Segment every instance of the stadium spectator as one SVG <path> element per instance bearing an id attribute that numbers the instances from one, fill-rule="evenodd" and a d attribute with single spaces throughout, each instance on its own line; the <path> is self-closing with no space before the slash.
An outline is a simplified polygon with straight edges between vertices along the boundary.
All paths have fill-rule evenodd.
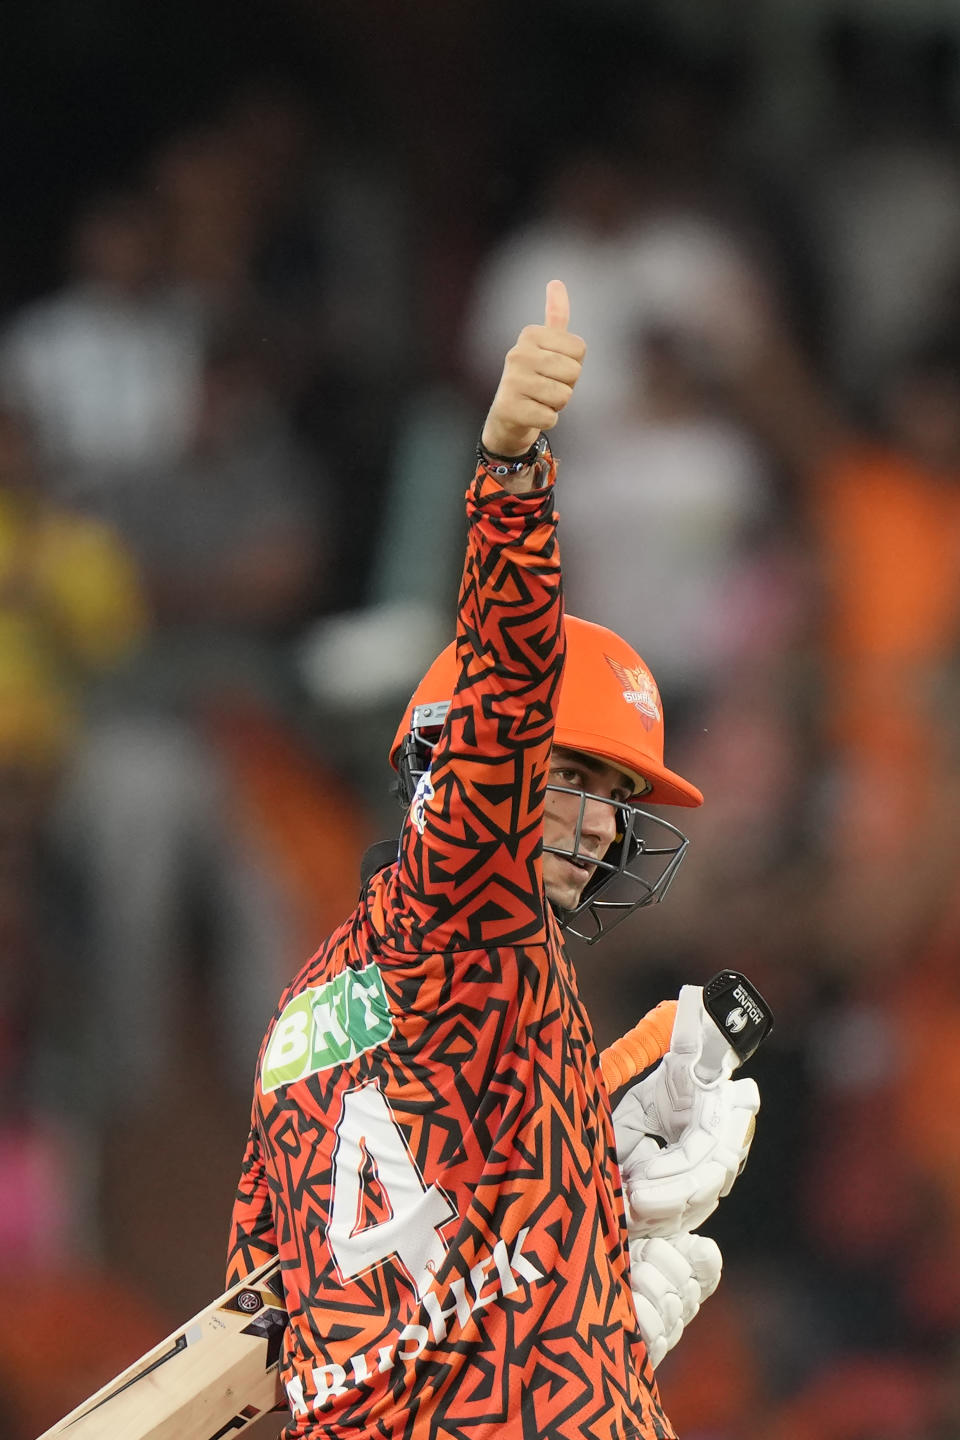
<path id="1" fill-rule="evenodd" d="M 312 608 L 324 582 L 325 557 L 332 549 L 325 478 L 298 445 L 266 387 L 255 338 L 242 329 L 225 333 L 209 348 L 189 451 L 178 466 L 153 469 L 137 488 L 114 493 L 110 512 L 140 564 L 157 621 L 150 643 L 115 681 L 102 703 L 62 790 L 58 815 L 60 841 L 87 898 L 92 983 L 88 1041 L 99 1079 L 98 1103 L 110 1108 L 145 1102 L 173 1060 L 184 979 L 192 974 L 196 926 L 200 923 L 223 1025 L 220 1035 L 228 1075 L 244 1083 L 277 977 L 271 967 L 296 951 L 298 921 L 285 892 L 286 872 L 276 873 L 263 849 L 265 829 L 238 820 L 242 776 L 263 760 L 256 744 L 241 745 L 241 736 L 288 735 L 284 755 L 296 755 L 295 695 L 282 644 Z M 316 796 L 318 787 L 305 780 L 305 795 Z"/>
<path id="2" fill-rule="evenodd" d="M 67 247 L 69 279 L 59 292 L 30 304 L 14 317 L 0 341 L 0 386 L 5 402 L 26 417 L 56 496 L 93 505 L 103 491 L 136 483 L 144 467 L 175 463 L 185 451 L 192 426 L 201 355 L 201 320 L 187 296 L 172 289 L 164 279 L 164 233 L 154 197 L 136 188 L 102 193 L 82 204 L 71 226 Z"/>
<path id="3" fill-rule="evenodd" d="M 83 956 L 67 925 L 63 894 L 53 881 L 49 861 L 49 828 L 59 785 L 82 741 L 90 693 L 145 640 L 149 623 L 147 607 L 134 562 L 114 532 L 100 522 L 72 512 L 49 495 L 46 475 L 20 417 L 4 410 L 0 414 L 0 1217 L 0 1269 L 9 1272 L 62 1264 L 84 1229 L 82 1167 L 63 1116 L 81 1099 L 85 1081 L 74 1036 L 84 988 Z"/>

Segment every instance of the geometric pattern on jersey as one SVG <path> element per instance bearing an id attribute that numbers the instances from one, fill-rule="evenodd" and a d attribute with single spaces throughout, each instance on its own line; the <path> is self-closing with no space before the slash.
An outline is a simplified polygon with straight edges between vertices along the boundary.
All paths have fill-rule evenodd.
<path id="1" fill-rule="evenodd" d="M 458 682 L 415 820 L 405 823 L 398 861 L 369 880 L 355 911 L 310 960 L 282 997 L 261 1051 L 251 1128 L 233 1215 L 228 1272 L 231 1282 L 277 1250 L 290 1320 L 280 1367 L 293 1410 L 285 1437 L 378 1437 L 383 1440 L 660 1440 L 672 1437 L 635 1319 L 629 1280 L 623 1207 L 609 1108 L 591 1028 L 542 885 L 541 841 L 549 755 L 563 659 L 562 599 L 550 463 L 549 486 L 528 496 L 508 496 L 481 468 L 467 497 L 469 536 L 457 618 Z M 298 1079 L 275 1084 L 289 1059 Z M 368 997 L 385 998 L 389 1024 Z M 351 970 L 366 983 L 337 981 Z M 377 1043 L 362 1044 L 366 1024 Z"/>

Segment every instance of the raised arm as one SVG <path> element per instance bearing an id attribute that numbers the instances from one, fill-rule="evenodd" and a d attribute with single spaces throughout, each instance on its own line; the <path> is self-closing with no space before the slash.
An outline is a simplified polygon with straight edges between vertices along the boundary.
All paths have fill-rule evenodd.
<path id="1" fill-rule="evenodd" d="M 547 769 L 564 654 L 560 565 L 552 494 L 556 465 L 541 435 L 554 427 L 579 377 L 586 345 L 568 330 L 569 306 L 564 284 L 552 280 L 547 288 L 544 324 L 524 327 L 509 354 L 482 433 L 479 465 L 467 494 L 468 544 L 458 607 L 456 639 L 457 673 L 453 694 L 431 697 L 450 704 L 443 730 L 405 826 L 398 877 L 398 946 L 403 950 L 470 948 L 538 939 L 546 925 L 541 870 L 542 827 Z M 537 458 L 528 456 L 537 441 L 545 448 Z M 515 469 L 518 457 L 529 462 Z"/>

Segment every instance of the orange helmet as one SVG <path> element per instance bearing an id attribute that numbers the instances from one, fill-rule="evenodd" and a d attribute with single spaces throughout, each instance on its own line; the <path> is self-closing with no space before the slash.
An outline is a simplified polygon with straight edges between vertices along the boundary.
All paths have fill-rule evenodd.
<path id="1" fill-rule="evenodd" d="M 578 790 L 580 810 L 571 847 L 544 846 L 557 855 L 590 863 L 595 871 L 574 908 L 556 912 L 562 926 L 592 944 L 638 907 L 657 903 L 665 896 L 687 848 L 687 839 L 673 824 L 638 807 L 640 797 L 661 804 L 696 806 L 703 802 L 699 789 L 663 765 L 663 719 L 659 693 L 650 671 L 631 647 L 609 629 L 566 615 L 567 656 L 558 703 L 554 737 L 556 744 L 603 760 L 631 777 L 636 791 L 629 802 L 617 801 Z M 403 804 L 411 804 L 419 779 L 427 768 L 454 693 L 458 668 L 454 643 L 438 656 L 415 691 L 394 738 L 389 760 L 399 774 L 398 791 Z M 580 852 L 585 806 L 589 797 L 613 805 L 617 819 L 616 840 L 602 858 Z M 569 791 L 570 787 L 548 784 L 547 790 Z"/>
<path id="2" fill-rule="evenodd" d="M 632 777 L 637 794 L 649 802 L 693 807 L 702 804 L 702 792 L 663 764 L 664 734 L 662 709 L 658 688 L 646 664 L 623 639 L 604 627 L 567 615 L 565 619 L 567 654 L 559 698 L 554 739 L 558 745 L 598 757 Z M 389 755 L 395 769 L 408 736 L 439 729 L 454 691 L 458 672 L 455 644 L 450 643 L 435 660 L 413 694 L 395 736 Z"/>

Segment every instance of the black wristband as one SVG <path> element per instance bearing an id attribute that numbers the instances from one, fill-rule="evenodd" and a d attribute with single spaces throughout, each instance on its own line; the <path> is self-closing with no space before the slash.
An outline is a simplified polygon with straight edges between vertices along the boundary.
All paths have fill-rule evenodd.
<path id="1" fill-rule="evenodd" d="M 548 448 L 547 437 L 542 431 L 531 447 L 522 456 L 506 456 L 491 452 L 484 447 L 481 438 L 477 445 L 477 456 L 480 462 L 486 465 L 492 474 L 502 477 L 517 474 L 521 471 L 538 463 L 544 456 Z"/>

